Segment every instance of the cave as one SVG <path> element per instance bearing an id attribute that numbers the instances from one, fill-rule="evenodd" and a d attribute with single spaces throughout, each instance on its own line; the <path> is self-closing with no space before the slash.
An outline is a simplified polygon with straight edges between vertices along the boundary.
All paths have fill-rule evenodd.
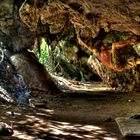
<path id="1" fill-rule="evenodd" d="M 27 140 L 39 139 L 46 140 L 52 139 L 55 140 L 65 140 L 69 139 L 74 140 L 93 140 L 91 139 L 103 140 L 140 139 L 140 132 L 139 119 L 140 109 L 139 107 L 140 99 L 140 16 L 139 12 L 140 8 L 140 2 L 137 0 L 110 0 L 106 1 L 102 0 L 45 0 L 2 0 L 0 3 L 0 91 L 0 139 Z M 133 122 L 134 127 L 130 126 Z"/>

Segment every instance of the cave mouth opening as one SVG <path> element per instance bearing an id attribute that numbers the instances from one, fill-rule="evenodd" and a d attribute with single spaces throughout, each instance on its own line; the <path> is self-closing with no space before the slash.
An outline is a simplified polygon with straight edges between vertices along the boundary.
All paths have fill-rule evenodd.
<path id="1" fill-rule="evenodd" d="M 48 45 L 45 39 L 46 38 L 41 38 L 40 46 L 38 50 L 36 51 L 33 50 L 33 53 L 37 56 L 40 63 L 44 65 L 49 73 L 53 75 L 62 77 L 69 80 L 79 81 L 88 82 L 102 82 L 102 80 L 95 70 L 94 71 L 88 63 L 88 59 L 89 60 L 91 56 L 90 53 L 82 49 L 73 39 L 69 40 L 63 40 L 59 41 L 57 45 L 54 47 Z"/>

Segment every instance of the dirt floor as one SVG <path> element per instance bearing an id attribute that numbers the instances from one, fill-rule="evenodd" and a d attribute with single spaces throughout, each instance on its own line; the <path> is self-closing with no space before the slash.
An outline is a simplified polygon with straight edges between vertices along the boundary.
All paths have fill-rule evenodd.
<path id="1" fill-rule="evenodd" d="M 118 140 L 125 139 L 122 136 L 114 119 L 117 117 L 126 116 L 131 116 L 140 113 L 140 93 L 120 93 L 112 91 L 110 92 L 105 89 L 99 92 L 97 91 L 91 91 L 86 92 L 86 87 L 81 84 L 76 83 L 76 88 L 80 91 L 85 90 L 85 92 L 78 93 L 78 90 L 74 92 L 70 92 L 56 95 L 45 95 L 45 93 L 40 93 L 41 96 L 36 103 L 33 99 L 30 102 L 30 106 L 26 107 L 16 107 L 6 104 L 1 103 L 0 106 L 1 111 L 0 114 L 0 120 L 9 124 L 13 126 L 14 131 L 14 135 L 11 137 L 0 137 L 0 140 L 6 139 L 13 140 Z M 98 86 L 95 84 L 88 84 L 85 86 L 96 87 Z M 14 111 L 14 115 L 11 115 L 11 111 Z"/>

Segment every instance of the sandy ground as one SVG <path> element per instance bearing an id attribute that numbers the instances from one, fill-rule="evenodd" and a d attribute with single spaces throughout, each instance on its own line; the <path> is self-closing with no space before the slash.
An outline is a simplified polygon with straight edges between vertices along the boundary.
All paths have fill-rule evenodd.
<path id="1" fill-rule="evenodd" d="M 119 140 L 124 139 L 121 134 L 115 121 L 113 120 L 117 117 L 130 116 L 140 113 L 140 93 L 127 93 L 107 92 L 103 91 L 99 92 L 95 91 L 93 93 L 90 89 L 90 92 L 81 92 L 83 93 L 72 92 L 55 95 L 47 95 L 44 93 L 40 93 L 41 97 L 40 98 L 41 102 L 40 102 L 32 103 L 32 108 L 31 106 L 21 108 L 12 106 L 10 105 L 1 103 L 0 108 L 1 109 L 0 116 L 0 120 L 9 124 L 12 124 L 14 131 L 14 135 L 11 137 L 0 137 L 0 140 L 7 139 L 12 140 L 16 139 L 21 140 Z M 14 111 L 14 115 L 15 116 L 11 115 L 11 110 Z M 79 84 L 79 91 L 81 90 Z M 92 87 L 96 85 L 90 85 Z"/>

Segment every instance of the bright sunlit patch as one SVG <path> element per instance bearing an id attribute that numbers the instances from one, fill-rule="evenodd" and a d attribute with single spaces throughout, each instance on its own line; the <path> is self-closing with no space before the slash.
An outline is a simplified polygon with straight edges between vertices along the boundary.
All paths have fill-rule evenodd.
<path id="1" fill-rule="evenodd" d="M 101 130 L 101 128 L 96 126 L 88 125 L 83 126 L 85 127 L 81 127 L 81 129 L 84 129 L 89 131 L 92 130 Z"/>
<path id="2" fill-rule="evenodd" d="M 34 140 L 35 138 L 35 137 L 27 135 L 24 131 L 24 133 L 22 132 L 21 132 L 14 130 L 14 135 L 12 136 L 17 137 L 20 139 L 25 140 Z"/>
<path id="3" fill-rule="evenodd" d="M 115 88 L 113 88 L 103 85 L 101 86 L 102 83 L 97 83 L 99 84 L 95 83 L 91 84 L 90 82 L 90 84 L 79 82 L 78 85 L 74 83 L 72 82 L 74 81 L 70 81 L 62 77 L 56 76 L 53 75 L 54 78 L 58 80 L 57 81 L 60 83 L 58 84 L 65 86 L 74 91 L 79 91 L 77 92 L 82 91 L 115 91 Z"/>
<path id="4" fill-rule="evenodd" d="M 53 131 L 50 133 L 57 135 L 61 134 L 64 135 L 69 135 L 69 133 L 63 131 L 56 128 L 51 128 L 49 129 Z"/>
<path id="5" fill-rule="evenodd" d="M 65 122 L 60 122 L 62 123 L 58 122 L 60 124 L 65 125 L 69 125 L 71 123 Z M 57 122 L 57 121 L 56 120 L 56 122 Z"/>
<path id="6" fill-rule="evenodd" d="M 36 115 L 43 116 L 50 116 L 50 115 L 42 113 L 36 113 Z"/>
<path id="7" fill-rule="evenodd" d="M 118 140 L 116 138 L 104 137 L 104 140 Z"/>
<path id="8" fill-rule="evenodd" d="M 78 134 L 77 132 L 77 134 L 71 133 L 73 134 L 70 133 L 68 134 L 74 137 L 82 139 L 83 137 L 83 136 Z"/>
<path id="9" fill-rule="evenodd" d="M 110 134 L 102 128 L 97 126 L 91 125 L 74 124 L 74 125 L 69 123 L 54 121 L 50 122 L 47 125 L 49 133 L 51 133 L 51 134 L 59 136 L 60 134 L 63 137 L 68 136 L 66 137 L 74 138 L 72 137 L 79 139 L 77 138 L 89 140 L 92 139 L 96 139 L 96 137 L 99 138 L 103 138 L 103 140 L 105 136 L 105 140 L 116 140 L 116 138 L 115 138 Z"/>
<path id="10" fill-rule="evenodd" d="M 54 114 L 54 110 L 46 109 L 39 109 L 42 110 L 47 113 L 51 115 Z"/>
<path id="11" fill-rule="evenodd" d="M 49 136 L 49 135 L 53 138 L 55 137 L 59 139 L 78 139 L 89 140 L 94 139 L 113 140 L 117 140 L 116 136 L 105 130 L 105 129 L 95 125 L 89 125 L 77 124 L 66 122 L 57 121 L 48 119 L 44 114 L 37 116 L 26 114 L 25 117 L 27 119 L 18 121 L 18 125 L 15 127 L 13 123 L 14 128 L 21 128 L 21 131 L 19 131 L 15 130 L 14 137 L 25 140 L 32 140 L 39 139 L 38 136 L 39 135 L 45 134 Z"/>
<path id="12" fill-rule="evenodd" d="M 101 134 L 105 134 L 107 132 L 104 130 L 97 130 L 97 132 Z"/>
<path id="13" fill-rule="evenodd" d="M 92 138 L 92 139 L 96 137 L 89 135 L 84 135 L 85 138 Z"/>
<path id="14" fill-rule="evenodd" d="M 21 115 L 22 114 L 18 112 L 14 112 L 14 115 L 17 116 Z M 11 115 L 11 112 L 9 111 L 5 112 L 9 115 Z"/>

